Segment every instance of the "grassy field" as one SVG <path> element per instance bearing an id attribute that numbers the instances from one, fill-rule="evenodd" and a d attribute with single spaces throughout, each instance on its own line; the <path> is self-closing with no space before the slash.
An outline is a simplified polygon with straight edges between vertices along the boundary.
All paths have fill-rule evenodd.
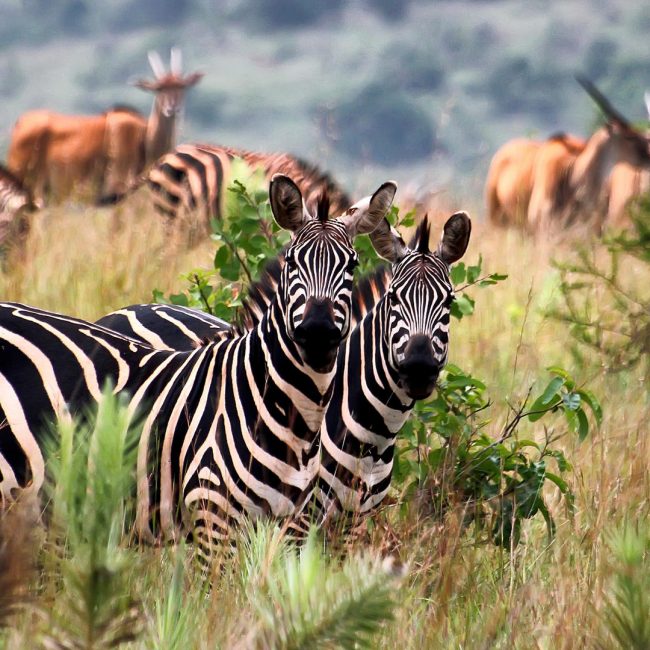
<path id="1" fill-rule="evenodd" d="M 112 576 L 122 576 L 118 594 L 132 594 L 132 603 L 101 591 L 101 580 L 91 590 L 73 542 L 66 546 L 72 559 L 61 560 L 62 541 L 52 532 L 27 541 L 19 537 L 22 527 L 6 520 L 4 529 L 14 531 L 0 549 L 1 615 L 7 613 L 3 593 L 25 594 L 26 608 L 10 615 L 8 628 L 0 634 L 0 648 L 32 648 L 49 634 L 48 648 L 95 648 L 116 646 L 122 632 L 132 648 L 354 647 L 339 628 L 371 621 L 367 647 L 548 649 L 648 647 L 650 512 L 647 365 L 626 369 L 611 367 L 595 353 L 576 357 L 568 327 L 544 315 L 560 301 L 559 275 L 551 260 L 571 260 L 580 244 L 576 239 L 539 244 L 514 232 L 494 231 L 478 221 L 465 259 L 473 264 L 481 253 L 485 272 L 508 273 L 508 279 L 496 286 L 475 290 L 476 314 L 453 324 L 450 361 L 486 382 L 492 403 L 484 424 L 489 434 L 497 436 L 512 405 L 549 380 L 546 367 L 560 364 L 601 399 L 605 416 L 582 443 L 568 432 L 557 443 L 573 466 L 566 477 L 575 495 L 575 512 L 569 512 L 556 489 L 548 488 L 548 501 L 558 529 L 549 543 L 541 516 L 523 523 L 521 543 L 510 548 L 495 548 L 475 527 L 463 527 L 463 504 L 448 509 L 442 518 L 430 518 L 414 501 L 388 510 L 371 532 L 344 557 L 332 546 L 314 541 L 299 562 L 269 528 L 245 535 L 246 545 L 215 578 L 207 594 L 189 548 L 134 549 L 109 541 Z M 168 293 L 184 288 L 183 272 L 212 265 L 213 248 L 209 241 L 190 251 L 171 239 L 163 224 L 141 204 L 116 210 L 52 209 L 36 215 L 23 260 L 11 262 L 0 275 L 1 298 L 20 301 L 92 320 L 122 305 L 150 301 L 153 287 Z M 523 422 L 517 435 L 538 440 L 566 432 L 564 420 L 552 416 L 536 423 Z M 615 614 L 619 609 L 644 630 L 635 644 L 615 638 Z M 389 545 L 398 551 L 406 569 L 396 578 L 371 557 Z M 626 276 L 632 286 L 648 298 L 647 266 L 626 259 Z M 38 569 L 30 568 L 29 548 L 42 547 Z M 598 307 L 605 313 L 612 307 L 603 300 Z M 598 257 L 608 257 L 597 242 Z"/>

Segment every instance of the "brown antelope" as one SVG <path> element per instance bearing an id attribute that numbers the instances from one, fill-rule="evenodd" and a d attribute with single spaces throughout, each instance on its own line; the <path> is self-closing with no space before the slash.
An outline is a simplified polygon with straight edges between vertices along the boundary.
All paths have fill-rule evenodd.
<path id="1" fill-rule="evenodd" d="M 626 162 L 619 162 L 614 166 L 608 182 L 608 198 L 607 215 L 605 225 L 617 229 L 621 229 L 627 227 L 631 224 L 627 208 L 630 201 L 650 190 L 650 170 L 638 167 Z M 644 97 L 649 121 L 650 119 L 650 92 L 646 91 Z"/>
<path id="2" fill-rule="evenodd" d="M 602 229 L 605 213 L 605 185 L 614 165 L 620 162 L 626 162 L 636 166 L 650 167 L 650 144 L 646 135 L 636 130 L 622 114 L 616 110 L 600 91 L 588 80 L 578 76 L 578 81 L 603 112 L 607 119 L 606 124 L 591 135 L 579 153 L 568 153 L 549 146 L 542 147 L 536 157 L 533 186 L 528 213 L 528 227 L 534 232 L 540 232 L 559 225 L 565 226 L 580 222 L 590 223 L 598 233 Z"/>
<path id="3" fill-rule="evenodd" d="M 579 78 L 581 84 L 607 117 L 607 123 L 584 142 L 572 136 L 554 137 L 540 144 L 527 141 L 515 141 L 498 152 L 491 165 L 486 188 L 489 217 L 492 223 L 509 223 L 526 227 L 534 232 L 540 232 L 556 224 L 567 225 L 580 221 L 592 223 L 597 231 L 601 229 L 605 214 L 604 199 L 605 183 L 614 165 L 619 162 L 625 162 L 638 166 L 650 167 L 650 145 L 646 136 L 633 128 L 630 124 L 588 80 Z"/>
<path id="4" fill-rule="evenodd" d="M 542 141 L 520 138 L 509 141 L 499 149 L 492 159 L 488 173 L 485 191 L 489 222 L 499 226 L 513 226 L 526 228 L 528 210 L 532 189 L 536 158 L 541 148 L 547 145 L 571 153 L 578 153 L 584 146 L 584 140 L 565 133 L 551 135 L 547 141 Z"/>
<path id="5" fill-rule="evenodd" d="M 161 59 L 156 52 L 149 52 L 149 61 L 155 76 L 154 80 L 142 80 L 135 82 L 137 87 L 154 93 L 153 107 L 148 120 L 135 111 L 119 107 L 95 116 L 68 116 L 44 110 L 29 111 L 19 118 L 13 130 L 8 157 L 8 167 L 33 194 L 37 201 L 43 202 L 46 196 L 58 202 L 83 188 L 90 193 L 91 200 L 106 203 L 121 195 L 144 169 L 175 145 L 176 120 L 183 104 L 185 92 L 202 78 L 202 73 L 182 75 L 180 50 L 174 48 L 171 53 L 170 72 L 166 71 Z"/>

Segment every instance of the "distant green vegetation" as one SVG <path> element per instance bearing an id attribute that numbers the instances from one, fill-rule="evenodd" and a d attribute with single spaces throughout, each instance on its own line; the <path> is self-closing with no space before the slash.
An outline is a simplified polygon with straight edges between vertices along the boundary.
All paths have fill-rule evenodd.
<path id="1" fill-rule="evenodd" d="M 643 91 L 650 86 L 650 72 L 645 55 L 650 24 L 650 7 L 625 0 L 580 0 L 570 3 L 511 0 L 406 0 L 337 0 L 324 3 L 295 0 L 115 0 L 107 4 L 81 0 L 5 0 L 0 25 L 0 151 L 6 149 L 12 124 L 28 108 L 46 107 L 67 112 L 98 112 L 116 103 L 131 103 L 148 113 L 151 98 L 126 83 L 131 79 L 149 74 L 145 53 L 152 47 L 164 52 L 175 43 L 183 48 L 187 67 L 206 71 L 205 80 L 189 94 L 182 139 L 237 145 L 262 150 L 288 150 L 327 167 L 351 189 L 367 178 L 373 183 L 389 177 L 430 189 L 448 186 L 453 192 L 470 177 L 472 190 L 481 186 L 490 156 L 503 141 L 518 135 L 544 136 L 559 130 L 587 134 L 597 112 L 573 78 L 578 71 L 589 75 L 634 121 L 644 117 Z"/>

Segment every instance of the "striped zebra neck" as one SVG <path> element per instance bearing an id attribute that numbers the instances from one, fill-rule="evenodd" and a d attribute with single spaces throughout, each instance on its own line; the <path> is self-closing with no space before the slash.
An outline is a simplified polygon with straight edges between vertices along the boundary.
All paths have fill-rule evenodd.
<path id="1" fill-rule="evenodd" d="M 396 436 L 408 418 L 415 402 L 399 387 L 397 371 L 391 364 L 386 333 L 389 321 L 386 299 L 382 299 L 375 309 L 368 313 L 354 331 L 340 352 L 334 391 L 321 431 L 321 463 L 317 496 L 318 516 L 323 517 L 341 512 L 356 513 L 366 512 L 382 502 L 390 485 Z"/>
<path id="2" fill-rule="evenodd" d="M 255 332 L 259 341 L 263 361 L 271 373 L 285 378 L 281 385 L 285 393 L 315 435 L 319 430 L 332 395 L 336 373 L 336 365 L 330 372 L 320 373 L 304 364 L 296 345 L 288 334 L 285 322 L 286 313 L 281 292 L 280 291 L 272 302 L 269 308 L 253 331 Z"/>
<path id="3" fill-rule="evenodd" d="M 168 538 L 175 536 L 177 493 L 181 490 L 182 516 L 186 528 L 195 532 L 202 553 L 209 558 L 211 546 L 228 537 L 231 525 L 239 523 L 244 516 L 254 518 L 270 515 L 280 517 L 295 516 L 312 493 L 317 480 L 320 446 L 318 433 L 330 395 L 335 371 L 324 377 L 303 366 L 294 343 L 287 335 L 281 301 L 276 299 L 259 325 L 244 336 L 210 343 L 190 353 L 165 353 L 186 361 L 186 365 L 167 384 L 181 396 L 176 402 L 188 416 L 168 414 L 164 438 L 158 441 L 153 425 L 156 417 L 160 421 L 160 410 L 147 423 L 141 440 L 138 464 L 138 529 L 141 536 L 150 537 L 150 514 L 159 506 L 162 534 Z M 150 497 L 152 486 L 148 473 L 152 454 L 158 459 L 161 471 L 159 496 Z"/>

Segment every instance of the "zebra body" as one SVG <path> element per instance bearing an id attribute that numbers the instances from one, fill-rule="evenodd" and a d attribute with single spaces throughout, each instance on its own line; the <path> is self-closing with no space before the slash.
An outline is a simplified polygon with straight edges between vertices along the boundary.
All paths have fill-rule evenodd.
<path id="1" fill-rule="evenodd" d="M 233 168 L 240 159 L 247 167 L 249 173 L 260 170 L 268 181 L 276 172 L 290 176 L 300 188 L 308 204 L 321 193 L 326 192 L 329 196 L 334 214 L 342 214 L 351 204 L 349 198 L 328 175 L 309 163 L 285 153 L 267 154 L 229 147 L 200 144 L 184 144 L 159 159 L 146 174 L 144 180 L 152 192 L 154 205 L 159 212 L 171 218 L 176 218 L 180 210 L 201 213 L 207 225 L 211 219 L 221 219 L 224 215 L 224 205 L 226 197 L 226 188 L 237 175 Z"/>
<path id="2" fill-rule="evenodd" d="M 348 335 L 353 268 L 357 258 L 350 238 L 375 226 L 390 207 L 396 186 L 386 183 L 377 193 L 356 205 L 355 215 L 329 220 L 326 214 L 314 219 L 305 213 L 299 189 L 286 177 L 275 178 L 271 185 L 271 204 L 279 224 L 295 231 L 276 296 L 258 324 L 243 336 L 226 336 L 190 351 L 160 350 L 100 326 L 21 305 L 0 304 L 0 418 L 8 423 L 0 435 L 0 466 L 2 494 L 10 498 L 15 488 L 38 490 L 43 481 L 42 431 L 49 421 L 81 412 L 100 398 L 103 385 L 110 380 L 116 393 L 127 393 L 129 414 L 144 421 L 138 452 L 136 529 L 142 538 L 175 537 L 178 520 L 195 534 L 206 557 L 212 544 L 228 536 L 230 526 L 245 517 L 294 515 L 311 495 L 319 468 L 319 429 L 331 391 L 339 342 Z"/>
<path id="3" fill-rule="evenodd" d="M 411 248 L 406 246 L 385 221 L 371 236 L 377 250 L 393 263 L 391 274 L 381 267 L 370 279 L 361 281 L 353 292 L 352 309 L 354 329 L 340 347 L 332 395 L 321 428 L 321 458 L 316 496 L 316 517 L 321 520 L 339 513 L 354 515 L 366 513 L 381 503 L 390 487 L 394 452 L 397 435 L 409 416 L 415 401 L 428 396 L 447 357 L 450 308 L 453 292 L 449 276 L 449 265 L 464 255 L 472 226 L 466 213 L 457 213 L 448 220 L 440 246 L 434 254 L 428 250 L 429 231 L 426 222 L 419 228 Z M 280 264 L 272 264 L 262 282 L 252 288 L 247 312 L 250 327 L 277 287 Z M 206 329 L 206 314 L 185 308 L 185 326 L 193 331 L 194 337 L 209 336 L 223 321 L 210 316 L 212 329 Z M 179 332 L 175 339 L 168 339 L 178 350 L 193 345 L 192 340 Z M 159 306 L 142 305 L 132 308 L 142 320 Z M 147 325 L 155 327 L 159 320 L 149 319 Z M 121 331 L 132 333 L 128 327 Z"/>
<path id="4" fill-rule="evenodd" d="M 232 332 L 231 324 L 223 320 L 199 310 L 173 305 L 141 304 L 122 308 L 98 320 L 97 324 L 125 334 L 156 349 L 179 350 L 192 350 L 206 342 Z"/>

